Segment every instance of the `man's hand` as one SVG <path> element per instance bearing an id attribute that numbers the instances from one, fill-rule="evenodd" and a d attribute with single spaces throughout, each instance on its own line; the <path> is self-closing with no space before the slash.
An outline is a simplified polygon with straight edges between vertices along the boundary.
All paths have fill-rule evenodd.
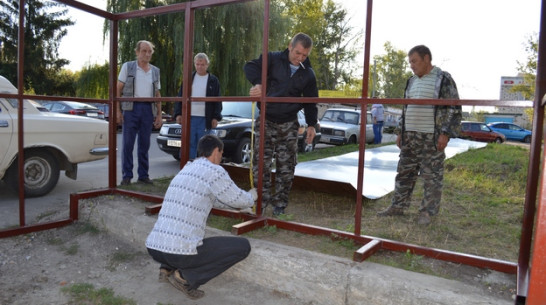
<path id="1" fill-rule="evenodd" d="M 437 150 L 440 151 L 444 151 L 449 141 L 449 137 L 448 136 L 444 134 L 440 134 L 438 138 L 437 145 Z"/>
<path id="2" fill-rule="evenodd" d="M 306 144 L 313 144 L 314 139 L 316 135 L 316 131 L 314 127 L 313 126 L 309 126 L 308 125 L 307 130 Z"/>
<path id="3" fill-rule="evenodd" d="M 159 129 L 162 125 L 162 117 L 159 113 L 155 118 L 154 125 L 153 123 L 154 127 L 154 128 Z"/>
<path id="4" fill-rule="evenodd" d="M 261 97 L 262 93 L 262 86 L 261 84 L 257 84 L 250 88 L 249 95 L 252 97 Z"/>
<path id="5" fill-rule="evenodd" d="M 398 148 L 401 148 L 401 142 L 402 138 L 401 134 L 399 134 L 397 135 L 396 144 Z"/>
<path id="6" fill-rule="evenodd" d="M 122 125 L 123 121 L 123 117 L 122 112 L 120 109 L 116 114 L 116 122 L 118 125 Z"/>
<path id="7" fill-rule="evenodd" d="M 216 128 L 218 124 L 218 120 L 216 119 L 212 119 L 211 124 L 211 128 Z"/>
<path id="8" fill-rule="evenodd" d="M 257 189 L 255 188 L 253 188 L 249 190 L 250 195 L 251 194 L 253 201 L 256 201 L 258 198 Z"/>

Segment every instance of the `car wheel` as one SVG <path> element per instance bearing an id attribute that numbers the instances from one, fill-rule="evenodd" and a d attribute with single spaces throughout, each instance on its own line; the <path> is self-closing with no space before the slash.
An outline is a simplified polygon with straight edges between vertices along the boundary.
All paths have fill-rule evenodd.
<path id="1" fill-rule="evenodd" d="M 234 153 L 233 157 L 233 161 L 236 163 L 248 163 L 250 162 L 251 154 L 252 146 L 251 148 L 250 139 L 247 137 L 242 137 Z"/>
<path id="2" fill-rule="evenodd" d="M 356 144 L 356 137 L 357 136 L 354 135 L 350 136 L 349 141 L 348 139 L 348 144 Z"/>
<path id="3" fill-rule="evenodd" d="M 502 139 L 500 138 L 496 138 L 495 141 L 496 143 L 501 144 L 502 143 Z"/>
<path id="4" fill-rule="evenodd" d="M 529 136 L 526 136 L 523 140 L 523 142 L 527 143 L 531 143 L 531 136 L 527 135 Z"/>
<path id="5" fill-rule="evenodd" d="M 52 154 L 46 151 L 30 151 L 25 153 L 25 159 L 23 167 L 24 177 L 24 192 L 26 197 L 35 197 L 42 196 L 50 192 L 56 185 L 59 179 L 60 173 L 60 168 L 58 163 Z M 7 184 L 16 191 L 18 191 L 18 161 L 16 159 L 7 171 L 5 179 Z"/>

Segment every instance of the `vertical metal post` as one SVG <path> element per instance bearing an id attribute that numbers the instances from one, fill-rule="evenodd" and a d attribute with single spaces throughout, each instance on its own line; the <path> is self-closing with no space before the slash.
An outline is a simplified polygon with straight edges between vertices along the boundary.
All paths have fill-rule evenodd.
<path id="1" fill-rule="evenodd" d="M 360 133 L 359 154 L 356 198 L 355 219 L 355 229 L 354 231 L 355 235 L 361 235 L 362 199 L 364 175 L 364 168 L 366 133 L 367 105 L 369 70 L 370 47 L 371 33 L 371 24 L 372 16 L 373 0 L 368 0 L 367 4 L 366 28 L 364 50 L 364 66 L 361 99 L 360 106 L 361 118 Z"/>
<path id="2" fill-rule="evenodd" d="M 109 134 L 108 145 L 109 149 L 108 154 L 108 182 L 109 188 L 115 188 L 117 183 L 117 159 L 116 155 L 117 143 L 117 116 L 119 108 L 117 98 L 117 70 L 118 40 L 119 22 L 116 18 L 115 20 L 110 20 L 110 50 L 109 59 L 110 63 L 109 76 L 109 82 L 110 86 L 109 91 L 109 107 L 110 111 L 109 128 L 108 132 Z"/>
<path id="3" fill-rule="evenodd" d="M 264 0 L 264 13 L 262 47 L 262 91 L 260 107 L 260 121 L 259 132 L 260 136 L 259 151 L 253 154 L 259 153 L 259 160 L 263 160 L 263 152 L 265 140 L 265 126 L 266 104 L 267 81 L 268 65 L 268 46 L 269 36 L 270 2 L 269 0 Z M 258 181 L 257 185 L 258 195 L 258 200 L 256 206 L 256 212 L 258 216 L 262 216 L 263 182 L 263 162 L 258 162 Z M 250 144 L 254 146 L 254 143 Z M 252 170 L 252 168 L 248 170 Z"/>
<path id="4" fill-rule="evenodd" d="M 18 37 L 19 41 L 18 46 L 18 58 L 17 73 L 18 77 L 17 81 L 18 95 L 18 167 L 19 180 L 18 183 L 19 192 L 19 222 L 21 227 L 25 226 L 25 206 L 24 183 L 24 126 L 24 100 L 22 97 L 24 90 L 24 55 L 25 43 L 24 39 L 25 27 L 25 9 L 26 5 L 24 0 L 19 0 L 19 28 Z"/>
<path id="5" fill-rule="evenodd" d="M 192 78 L 192 65 L 194 22 L 194 18 L 195 14 L 194 9 L 191 8 L 191 2 L 186 2 L 185 17 L 184 55 L 183 62 L 183 81 L 182 79 L 183 86 L 181 114 L 182 119 L 181 124 L 181 148 L 180 169 L 186 164 L 189 159 L 189 149 L 190 143 L 189 139 L 190 135 L 191 105 L 190 103 Z"/>
<path id="6" fill-rule="evenodd" d="M 523 295 L 524 290 L 520 292 L 520 283 L 529 275 L 527 298 L 527 305 L 546 304 L 546 299 L 546 187 L 546 164 L 546 152 L 542 155 L 542 176 L 538 201 L 538 211 L 536 215 L 536 225 L 534 237 L 532 237 L 535 212 L 537 188 L 539 183 L 540 154 L 542 148 L 544 113 L 544 106 L 543 99 L 546 95 L 546 44 L 546 34 L 544 30 L 546 14 L 546 0 L 542 0 L 541 9 L 541 29 L 539 33 L 537 70 L 534 105 L 533 126 L 531 148 L 531 158 L 529 164 L 528 182 L 525 201 L 524 218 L 520 243 L 520 255 L 518 261 L 518 266 L 522 271 L 518 270 L 518 296 Z M 532 256 L 532 263 L 528 264 L 531 256 L 531 249 L 533 249 Z"/>

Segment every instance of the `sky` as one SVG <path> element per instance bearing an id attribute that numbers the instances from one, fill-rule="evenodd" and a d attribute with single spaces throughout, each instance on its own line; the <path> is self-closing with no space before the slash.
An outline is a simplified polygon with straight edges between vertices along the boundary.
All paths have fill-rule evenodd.
<path id="1" fill-rule="evenodd" d="M 371 56 L 384 54 L 384 45 L 388 40 L 394 48 L 406 52 L 416 45 L 423 44 L 429 46 L 433 58 L 432 63 L 451 74 L 456 81 L 461 99 L 500 99 L 500 76 L 517 76 L 518 61 L 526 62 L 525 48 L 529 36 L 538 33 L 540 26 L 540 0 L 412 0 L 375 0 L 373 9 L 371 43 Z M 74 71 L 81 69 L 84 65 L 96 63 L 101 64 L 108 60 L 108 39 L 103 46 L 102 29 L 103 19 L 70 7 L 69 14 L 76 24 L 68 29 L 68 34 L 61 41 L 60 56 L 71 61 L 69 68 Z M 356 29 L 364 29 L 366 21 L 366 0 L 334 0 L 347 9 L 352 23 Z M 106 6 L 106 0 L 82 0 L 80 1 L 104 10 Z M 356 63 L 362 65 L 364 55 L 360 55 Z"/>

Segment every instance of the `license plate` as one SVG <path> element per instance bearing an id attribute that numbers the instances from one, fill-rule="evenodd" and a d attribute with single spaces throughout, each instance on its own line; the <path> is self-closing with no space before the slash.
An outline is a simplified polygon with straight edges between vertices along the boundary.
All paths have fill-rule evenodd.
<path id="1" fill-rule="evenodd" d="M 181 140 L 168 140 L 167 143 L 168 146 L 177 147 L 181 147 Z"/>
<path id="2" fill-rule="evenodd" d="M 92 117 L 98 117 L 98 113 L 89 112 L 88 111 L 87 116 Z"/>

